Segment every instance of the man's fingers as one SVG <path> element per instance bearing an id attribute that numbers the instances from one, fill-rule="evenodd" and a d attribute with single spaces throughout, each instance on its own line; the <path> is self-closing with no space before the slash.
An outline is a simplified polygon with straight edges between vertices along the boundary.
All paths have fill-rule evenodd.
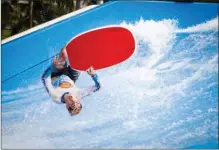
<path id="1" fill-rule="evenodd" d="M 92 74 L 94 72 L 94 68 L 92 66 L 90 67 L 85 71 L 89 74 Z"/>

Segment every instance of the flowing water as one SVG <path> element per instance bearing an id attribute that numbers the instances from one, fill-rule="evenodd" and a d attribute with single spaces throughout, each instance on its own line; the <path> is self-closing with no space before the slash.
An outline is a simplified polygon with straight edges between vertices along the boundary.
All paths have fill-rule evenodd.
<path id="1" fill-rule="evenodd" d="M 136 51 L 130 59 L 118 65 L 98 71 L 103 87 L 101 90 L 82 100 L 83 110 L 78 116 L 70 117 L 67 112 L 64 105 L 58 105 L 52 102 L 39 79 L 39 84 L 30 85 L 26 88 L 21 88 L 11 91 L 2 91 L 2 143 L 4 148 L 182 148 L 189 147 L 193 145 L 201 145 L 205 144 L 211 147 L 218 147 L 218 129 L 218 17 L 202 23 L 191 26 L 184 29 L 179 29 L 180 21 L 168 19 L 158 21 L 141 19 L 135 23 L 123 22 L 119 25 L 129 28 L 136 37 L 137 45 Z M 78 82 L 78 87 L 85 87 L 93 84 L 87 73 L 82 73 Z"/>

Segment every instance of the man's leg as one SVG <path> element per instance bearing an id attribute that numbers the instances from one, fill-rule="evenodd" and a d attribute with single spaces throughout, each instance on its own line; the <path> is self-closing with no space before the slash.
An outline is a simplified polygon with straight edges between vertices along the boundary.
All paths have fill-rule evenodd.
<path id="1" fill-rule="evenodd" d="M 71 68 L 72 67 L 68 66 L 68 75 L 75 83 L 77 81 L 79 76 L 80 76 L 80 72 Z"/>
<path id="2" fill-rule="evenodd" d="M 51 78 L 52 78 L 63 75 L 67 75 L 68 73 L 68 68 L 66 64 L 64 67 L 65 68 L 59 69 L 55 68 L 51 74 Z"/>

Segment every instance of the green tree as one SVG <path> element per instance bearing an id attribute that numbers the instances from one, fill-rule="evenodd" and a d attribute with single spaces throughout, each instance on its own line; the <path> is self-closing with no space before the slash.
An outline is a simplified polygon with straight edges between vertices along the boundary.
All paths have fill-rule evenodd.
<path id="1" fill-rule="evenodd" d="M 29 0 L 29 20 L 30 28 L 32 28 L 33 24 L 32 26 L 33 20 L 33 0 Z"/>
<path id="2" fill-rule="evenodd" d="M 95 1 L 95 5 L 99 0 L 2 0 L 1 2 L 2 10 L 1 8 L 2 14 L 2 34 L 1 38 L 3 39 L 8 37 L 26 30 L 40 24 L 58 17 L 74 11 L 80 9 L 80 8 L 94 3 Z"/>

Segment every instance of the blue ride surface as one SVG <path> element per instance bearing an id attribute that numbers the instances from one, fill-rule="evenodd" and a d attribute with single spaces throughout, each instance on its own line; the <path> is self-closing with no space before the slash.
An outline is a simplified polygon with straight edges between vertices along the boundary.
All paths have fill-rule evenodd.
<path id="1" fill-rule="evenodd" d="M 218 148 L 218 4 L 195 3 L 156 2 L 136 1 L 123 1 L 119 2 L 109 2 L 81 14 L 69 18 L 9 42 L 2 44 L 2 102 L 2 148 L 112 148 Z M 107 25 L 119 25 L 129 28 L 137 38 L 137 49 L 133 57 L 118 65 L 98 71 L 101 80 L 104 86 L 100 91 L 82 100 L 83 110 L 80 114 L 74 117 L 69 116 L 64 105 L 58 105 L 53 102 L 46 92 L 40 79 L 43 72 L 52 61 L 51 57 L 58 53 L 63 46 L 74 36 L 84 31 Z M 93 83 L 86 73 L 82 73 L 78 82 L 78 87 L 85 87 Z M 30 67 L 27 71 L 20 73 Z"/>

